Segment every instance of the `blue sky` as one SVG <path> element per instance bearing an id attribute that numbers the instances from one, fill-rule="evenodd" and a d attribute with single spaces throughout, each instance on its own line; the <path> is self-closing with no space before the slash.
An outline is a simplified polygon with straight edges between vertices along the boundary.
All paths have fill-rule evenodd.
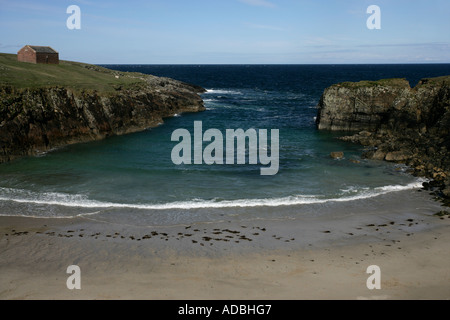
<path id="1" fill-rule="evenodd" d="M 277 0 L 150 0 L 144 1 L 52 0 L 0 0 L 0 52 L 15 53 L 25 44 L 40 45 L 49 45 L 59 51 L 61 59 L 101 64 L 254 64 L 365 63 L 450 63 L 450 0 L 444 0 Z M 78 5 L 81 10 L 81 30 L 69 30 L 66 26 L 67 15 L 66 10 L 69 5 Z M 381 30 L 369 30 L 365 24 L 369 16 L 366 12 L 369 5 L 378 5 L 381 10 Z"/>

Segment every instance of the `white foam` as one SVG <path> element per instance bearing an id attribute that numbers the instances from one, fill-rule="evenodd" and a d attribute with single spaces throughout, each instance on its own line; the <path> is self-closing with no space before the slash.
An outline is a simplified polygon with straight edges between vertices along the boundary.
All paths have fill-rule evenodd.
<path id="1" fill-rule="evenodd" d="M 374 190 L 384 193 L 399 191 L 407 190 L 412 189 L 421 188 L 423 183 L 424 182 L 429 180 L 423 179 L 418 179 L 418 180 L 405 186 L 399 185 L 389 186 L 385 186 L 374 188 Z"/>
<path id="2" fill-rule="evenodd" d="M 51 216 L 41 216 L 35 215 L 15 214 L 0 214 L 0 216 L 5 217 L 23 217 L 27 218 L 44 219 L 72 219 L 80 217 L 87 217 L 96 215 L 102 212 L 100 211 L 94 211 L 96 212 L 83 213 L 72 216 L 59 216 L 55 215 Z"/>
<path id="3" fill-rule="evenodd" d="M 0 188 L 0 200 L 5 201 L 12 201 L 18 203 L 27 203 L 43 205 L 51 205 L 67 207 L 106 209 L 122 208 L 127 209 L 160 210 L 171 210 L 176 209 L 180 210 L 218 208 L 235 208 L 258 207 L 272 207 L 296 205 L 309 204 L 318 204 L 330 202 L 342 202 L 366 199 L 393 192 L 420 188 L 424 180 L 418 180 L 407 185 L 397 185 L 378 187 L 371 190 L 364 190 L 355 195 L 339 198 L 324 199 L 313 195 L 300 195 L 276 198 L 254 199 L 225 200 L 219 201 L 215 199 L 210 200 L 196 199 L 188 201 L 181 201 L 159 204 L 128 204 L 108 202 L 104 202 L 87 199 L 87 197 L 80 195 L 72 195 L 57 193 L 50 193 L 38 194 L 28 191 L 4 188 Z"/>
<path id="4" fill-rule="evenodd" d="M 341 192 L 345 194 L 346 193 L 354 193 L 358 191 L 358 189 L 356 187 L 352 186 L 349 187 L 344 189 L 340 189 Z"/>
<path id="5" fill-rule="evenodd" d="M 215 89 L 206 89 L 207 92 L 205 93 L 210 94 L 242 94 L 240 91 L 234 90 Z"/>

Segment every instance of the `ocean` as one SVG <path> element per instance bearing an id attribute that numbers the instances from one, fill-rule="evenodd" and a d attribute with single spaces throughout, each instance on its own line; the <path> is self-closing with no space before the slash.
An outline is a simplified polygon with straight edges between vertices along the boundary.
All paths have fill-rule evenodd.
<path id="1" fill-rule="evenodd" d="M 139 225 L 172 225 L 229 219 L 294 217 L 298 215 L 310 215 L 321 214 L 321 208 L 329 208 L 333 203 L 350 204 L 355 201 L 372 205 L 378 196 L 420 188 L 423 180 L 409 175 L 404 165 L 361 159 L 362 147 L 336 139 L 344 133 L 319 132 L 315 126 L 316 108 L 323 90 L 332 84 L 344 81 L 374 80 L 398 77 L 407 79 L 413 87 L 421 78 L 450 75 L 450 65 L 422 65 L 103 65 L 114 70 L 138 72 L 168 77 L 202 86 L 208 91 L 202 95 L 206 108 L 205 112 L 178 115 L 164 120 L 163 124 L 138 133 L 112 137 L 99 141 L 68 146 L 36 157 L 28 157 L 0 166 L 0 215 L 46 218 L 70 218 L 82 216 L 103 221 Z M 171 134 L 182 127 L 193 134 L 195 121 L 202 121 L 203 131 L 216 128 L 225 134 L 227 129 L 279 129 L 279 169 L 276 175 L 260 175 L 261 165 L 241 164 L 226 165 L 188 164 L 175 165 L 171 158 L 171 151 L 178 142 L 171 141 Z M 338 160 L 329 157 L 332 151 L 344 151 L 345 158 Z"/>

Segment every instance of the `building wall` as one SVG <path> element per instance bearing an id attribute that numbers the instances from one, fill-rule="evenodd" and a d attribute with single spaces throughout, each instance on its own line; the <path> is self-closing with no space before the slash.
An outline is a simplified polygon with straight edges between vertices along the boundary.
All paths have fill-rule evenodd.
<path id="1" fill-rule="evenodd" d="M 36 63 L 51 64 L 59 64 L 59 54 L 57 53 L 36 53 Z"/>
<path id="2" fill-rule="evenodd" d="M 50 64 L 59 64 L 59 54 L 57 53 L 37 53 L 32 50 L 32 49 L 25 47 L 20 50 L 19 51 L 17 57 L 18 57 L 18 61 L 23 62 L 35 63 Z"/>
<path id="3" fill-rule="evenodd" d="M 18 61 L 23 62 L 36 63 L 36 55 L 34 51 L 26 47 L 23 47 L 18 53 Z"/>

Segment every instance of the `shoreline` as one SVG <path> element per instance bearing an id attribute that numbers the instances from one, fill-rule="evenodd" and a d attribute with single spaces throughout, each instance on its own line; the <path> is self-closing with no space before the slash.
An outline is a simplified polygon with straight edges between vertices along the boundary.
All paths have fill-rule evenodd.
<path id="1" fill-rule="evenodd" d="M 405 200 L 405 193 L 396 193 L 397 205 L 393 207 L 386 197 L 376 199 L 374 208 L 361 219 L 358 215 L 362 204 L 357 202 L 333 208 L 348 210 L 344 218 L 338 213 L 324 217 L 277 220 L 262 219 L 252 220 L 228 220 L 171 226 L 128 225 L 84 218 L 64 219 L 43 219 L 12 217 L 0 217 L 0 299 L 202 299 L 264 299 L 268 300 L 327 299 L 450 299 L 450 258 L 447 253 L 450 239 L 450 219 L 431 216 L 435 207 L 418 197 L 423 207 Z M 66 288 L 67 267 L 74 264 L 81 267 L 81 290 L 70 290 Z M 381 269 L 381 290 L 368 290 L 366 268 L 371 265 L 378 265 Z"/>

